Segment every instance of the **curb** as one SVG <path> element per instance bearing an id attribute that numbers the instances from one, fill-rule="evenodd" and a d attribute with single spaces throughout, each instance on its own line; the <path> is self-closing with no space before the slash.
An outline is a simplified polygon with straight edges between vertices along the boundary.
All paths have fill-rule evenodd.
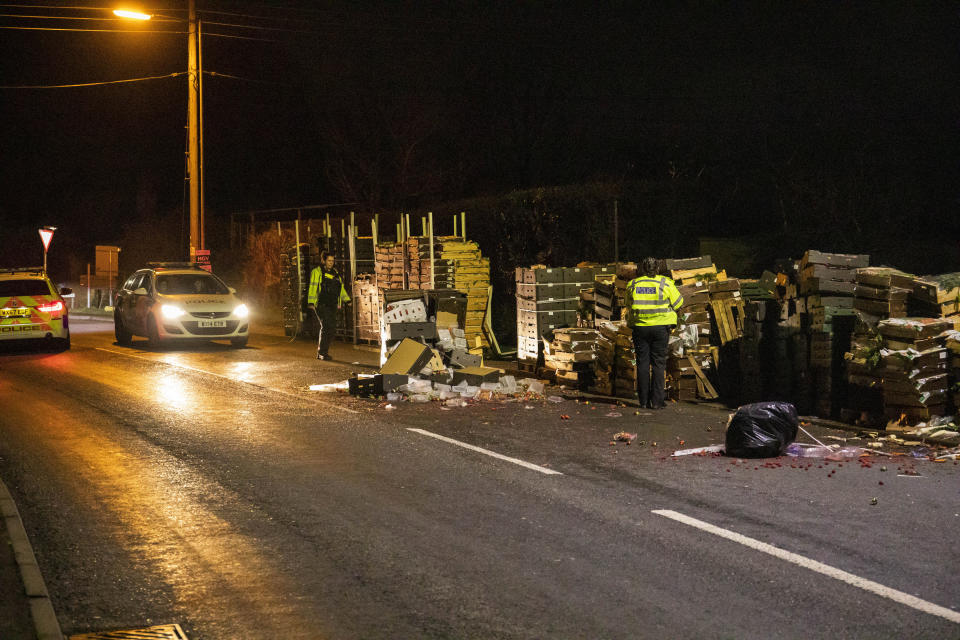
<path id="1" fill-rule="evenodd" d="M 65 640 L 63 635 L 32 548 L 15 503 L 5 484 L 0 480 L 0 512 L 4 519 L 26 594 L 29 598 L 31 614 L 38 640 Z"/>

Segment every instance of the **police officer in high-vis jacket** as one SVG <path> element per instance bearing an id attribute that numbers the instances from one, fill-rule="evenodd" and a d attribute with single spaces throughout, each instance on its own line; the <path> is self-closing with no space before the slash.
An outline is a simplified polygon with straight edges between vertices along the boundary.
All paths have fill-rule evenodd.
<path id="1" fill-rule="evenodd" d="M 345 289 L 343 281 L 340 275 L 334 267 L 335 258 L 333 254 L 328 251 L 323 251 L 321 255 L 321 265 L 312 270 L 307 296 L 308 308 L 315 310 L 319 323 L 319 330 L 317 358 L 321 360 L 329 360 L 329 347 L 336 331 L 337 313 L 343 304 L 349 304 L 351 300 Z"/>
<path id="2" fill-rule="evenodd" d="M 648 257 L 641 262 L 638 270 L 640 275 L 629 282 L 626 289 L 627 321 L 632 330 L 637 370 L 637 389 L 640 405 L 647 408 L 658 409 L 665 407 L 665 368 L 670 330 L 677 325 L 677 311 L 683 303 L 683 298 L 671 278 L 658 275 L 658 260 Z M 650 380 L 652 364 L 652 385 Z"/>

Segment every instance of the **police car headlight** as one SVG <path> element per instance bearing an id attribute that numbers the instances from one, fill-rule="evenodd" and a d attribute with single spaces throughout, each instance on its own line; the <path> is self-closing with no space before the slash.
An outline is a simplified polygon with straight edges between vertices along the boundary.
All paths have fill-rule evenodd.
<path id="1" fill-rule="evenodd" d="M 247 318 L 249 314 L 249 308 L 244 304 L 240 304 L 233 310 L 233 315 L 238 318 Z"/>
<path id="2" fill-rule="evenodd" d="M 170 319 L 175 319 L 180 317 L 186 314 L 184 310 L 174 305 L 166 304 L 162 304 L 161 311 L 164 317 Z"/>

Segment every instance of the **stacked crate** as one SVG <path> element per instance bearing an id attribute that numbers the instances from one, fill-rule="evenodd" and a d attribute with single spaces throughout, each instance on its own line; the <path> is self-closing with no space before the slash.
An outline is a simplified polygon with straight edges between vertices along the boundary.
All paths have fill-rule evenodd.
<path id="1" fill-rule="evenodd" d="M 619 322 L 602 322 L 598 328 L 600 334 L 597 341 L 594 390 L 600 394 L 624 398 L 636 398 L 636 365 L 630 328 Z"/>
<path id="2" fill-rule="evenodd" d="M 960 329 L 960 273 L 948 273 L 939 275 L 924 276 L 915 280 L 913 293 L 909 301 L 910 316 L 941 317 L 950 318 L 954 323 L 955 328 Z"/>
<path id="3" fill-rule="evenodd" d="M 881 351 L 883 347 L 883 340 L 875 327 L 863 322 L 859 322 L 853 334 L 849 350 L 845 355 L 845 377 L 848 384 L 848 395 L 841 413 L 842 419 L 849 422 L 875 422 L 874 417 L 878 419 L 883 407 L 881 362 Z"/>
<path id="4" fill-rule="evenodd" d="M 483 331 L 483 325 L 488 305 L 490 281 L 490 265 L 489 258 L 482 257 L 479 247 L 476 242 L 464 240 L 457 237 L 444 237 L 438 239 L 440 244 L 440 253 L 434 257 L 449 266 L 455 289 L 467 294 L 467 309 L 464 330 L 468 345 L 472 348 L 490 346 Z"/>
<path id="5" fill-rule="evenodd" d="M 907 304 L 914 288 L 914 277 L 894 269 L 881 267 L 857 268 L 856 277 L 854 307 L 864 318 L 874 318 L 878 321 L 883 319 L 907 317 Z"/>
<path id="6" fill-rule="evenodd" d="M 376 342 L 380 336 L 380 296 L 375 277 L 368 274 L 361 274 L 353 281 L 352 304 L 356 316 L 357 338 L 361 340 Z"/>
<path id="7" fill-rule="evenodd" d="M 596 329 L 571 328 L 561 328 L 553 331 L 552 338 L 544 347 L 544 366 L 557 383 L 570 385 L 585 389 L 593 383 L 597 348 L 600 334 Z"/>
<path id="8" fill-rule="evenodd" d="M 678 312 L 678 334 L 687 335 L 689 340 L 696 334 L 696 345 L 689 344 L 681 350 L 673 350 L 668 354 L 666 387 L 668 398 L 679 401 L 697 399 L 700 386 L 697 381 L 697 373 L 690 360 L 691 355 L 704 372 L 714 369 L 711 348 L 711 338 L 712 332 L 710 287 L 719 275 L 709 256 L 695 258 L 664 261 L 683 299 L 683 303 Z"/>
<path id="9" fill-rule="evenodd" d="M 549 268 L 538 265 L 530 268 L 516 268 L 517 333 L 518 337 L 518 358 L 527 365 L 538 360 L 541 346 L 539 340 L 548 331 L 559 328 L 578 326 L 581 290 L 593 289 L 595 269 L 590 267 Z"/>
<path id="10" fill-rule="evenodd" d="M 405 289 L 404 275 L 405 271 L 405 256 L 403 243 L 389 242 L 380 242 L 376 248 L 375 253 L 376 260 L 375 265 L 375 270 L 378 286 L 383 289 Z"/>
<path id="11" fill-rule="evenodd" d="M 614 369 L 615 355 L 616 332 L 615 328 L 604 331 L 604 327 L 614 327 L 609 322 L 598 328 L 598 332 L 594 376 L 594 391 L 599 394 L 613 397 L 615 386 L 615 373 Z"/>
<path id="12" fill-rule="evenodd" d="M 869 256 L 862 254 L 840 254 L 826 253 L 811 249 L 806 252 L 798 265 L 800 276 L 800 293 L 807 297 L 805 304 L 805 311 L 808 315 L 808 325 L 811 329 L 832 333 L 833 318 L 840 315 L 851 316 L 856 315 L 853 309 L 857 270 L 869 266 Z"/>
<path id="13" fill-rule="evenodd" d="M 549 268 L 537 266 L 529 268 L 516 268 L 517 333 L 518 339 L 518 360 L 527 365 L 537 366 L 541 351 L 541 339 L 546 332 L 559 328 L 576 326 L 578 298 L 568 296 L 569 291 L 564 282 L 564 268 Z"/>
<path id="14" fill-rule="evenodd" d="M 947 332 L 944 338 L 945 346 L 949 353 L 949 364 L 950 376 L 949 381 L 951 393 L 950 394 L 953 415 L 956 415 L 960 410 L 960 330 L 952 330 Z"/>
<path id="15" fill-rule="evenodd" d="M 950 359 L 945 344 L 945 332 L 952 328 L 952 323 L 946 320 L 927 318 L 896 318 L 880 321 L 877 328 L 884 340 L 884 348 L 881 352 L 881 369 L 883 390 L 884 418 L 888 420 L 897 420 L 910 424 L 928 420 L 932 417 L 946 415 L 949 388 L 948 381 Z"/>
<path id="16" fill-rule="evenodd" d="M 283 247 L 280 256 L 281 302 L 282 316 L 285 335 L 292 336 L 310 331 L 310 322 L 304 322 L 304 313 L 306 306 L 306 299 L 312 265 L 309 258 L 309 244 L 301 243 L 298 250 L 298 245 L 292 244 Z"/>

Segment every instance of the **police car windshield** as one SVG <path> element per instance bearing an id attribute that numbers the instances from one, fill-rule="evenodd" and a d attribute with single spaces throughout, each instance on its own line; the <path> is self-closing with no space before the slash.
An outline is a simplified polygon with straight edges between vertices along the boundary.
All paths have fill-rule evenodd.
<path id="1" fill-rule="evenodd" d="M 199 274 L 157 274 L 157 293 L 169 295 L 204 294 L 224 295 L 229 293 L 229 289 L 221 282 L 212 276 Z"/>
<path id="2" fill-rule="evenodd" d="M 47 284 L 44 280 L 34 279 L 19 279 L 15 280 L 0 280 L 0 297 L 25 296 L 42 296 L 51 295 L 51 292 Z"/>

